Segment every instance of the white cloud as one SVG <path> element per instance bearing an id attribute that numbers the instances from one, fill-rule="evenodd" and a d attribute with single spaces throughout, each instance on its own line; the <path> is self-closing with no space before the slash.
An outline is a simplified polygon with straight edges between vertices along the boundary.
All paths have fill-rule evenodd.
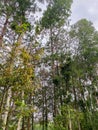
<path id="1" fill-rule="evenodd" d="M 71 19 L 71 23 L 75 23 L 76 22 L 80 19 L 85 18 L 91 21 L 91 23 L 92 21 L 96 29 L 98 29 L 98 12 L 97 14 L 98 10 L 98 0 L 73 0 L 72 9 L 71 7 L 72 12 Z"/>

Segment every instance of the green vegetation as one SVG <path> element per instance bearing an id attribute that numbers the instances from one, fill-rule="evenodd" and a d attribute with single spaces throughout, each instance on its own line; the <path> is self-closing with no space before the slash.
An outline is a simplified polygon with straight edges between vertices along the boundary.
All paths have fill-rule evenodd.
<path id="1" fill-rule="evenodd" d="M 70 23 L 68 19 L 71 13 L 70 7 L 71 9 L 72 0 L 57 0 L 47 1 L 47 8 L 44 12 L 42 17 L 38 21 L 34 18 L 37 13 L 41 11 L 39 5 L 37 5 L 36 0 L 14 0 L 10 1 L 0 0 L 0 19 L 4 18 L 0 31 L 0 130 L 98 130 L 98 33 L 91 22 L 85 19 L 82 19 L 78 21 L 73 25 L 70 26 Z M 39 0 L 43 5 L 45 1 Z M 33 19 L 29 19 L 32 13 Z"/>

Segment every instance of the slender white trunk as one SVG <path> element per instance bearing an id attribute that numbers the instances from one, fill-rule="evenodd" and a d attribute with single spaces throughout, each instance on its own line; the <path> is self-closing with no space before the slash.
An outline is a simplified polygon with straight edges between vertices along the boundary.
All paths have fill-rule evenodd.
<path id="1" fill-rule="evenodd" d="M 70 110 L 69 111 L 69 130 L 72 130 L 72 123 L 71 119 Z"/>
<path id="2" fill-rule="evenodd" d="M 81 127 L 79 122 L 79 130 L 81 130 Z"/>
<path id="3" fill-rule="evenodd" d="M 72 123 L 70 118 L 69 121 L 69 129 L 72 130 Z"/>
<path id="4" fill-rule="evenodd" d="M 21 115 L 18 121 L 17 130 L 21 130 L 22 122 L 22 117 Z"/>
<path id="5" fill-rule="evenodd" d="M 8 94 L 6 104 L 6 110 L 4 114 L 3 121 L 3 130 L 7 129 L 6 128 L 7 120 L 10 107 L 10 103 L 12 92 L 11 93 L 11 88 L 8 89 Z"/>

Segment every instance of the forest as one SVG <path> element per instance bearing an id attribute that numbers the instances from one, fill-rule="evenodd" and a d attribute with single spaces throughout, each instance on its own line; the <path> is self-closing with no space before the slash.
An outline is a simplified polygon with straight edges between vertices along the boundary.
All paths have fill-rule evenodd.
<path id="1" fill-rule="evenodd" d="M 93 23 L 84 18 L 80 20 L 73 24 L 70 24 L 71 7 L 73 2 L 72 0 L 0 0 L 0 130 L 98 130 L 98 63 L 98 32 L 93 25 Z"/>

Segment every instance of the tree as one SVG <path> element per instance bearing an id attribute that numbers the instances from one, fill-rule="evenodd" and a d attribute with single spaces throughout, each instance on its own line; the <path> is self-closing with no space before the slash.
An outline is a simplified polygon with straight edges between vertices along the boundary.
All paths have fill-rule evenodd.
<path id="1" fill-rule="evenodd" d="M 76 44 L 76 40 L 77 42 L 77 49 L 75 55 L 74 53 L 73 67 L 72 67 L 74 79 L 73 77 L 73 85 L 75 88 L 73 89 L 75 93 L 74 92 L 75 100 L 75 101 L 78 106 L 86 115 L 88 117 L 85 117 L 89 125 L 91 125 L 92 130 L 97 128 L 94 128 L 92 117 L 92 112 L 95 111 L 96 107 L 96 96 L 95 96 L 92 94 L 96 91 L 97 83 L 97 79 L 96 81 L 97 75 L 96 70 L 98 50 L 97 45 L 97 37 L 98 33 L 97 32 L 94 28 L 91 22 L 90 22 L 85 19 L 83 19 L 79 21 L 72 27 L 71 33 L 70 33 L 73 38 Z M 86 96 L 85 93 L 88 93 Z M 78 87 L 75 87 L 76 86 Z M 81 96 L 78 96 L 79 95 Z M 88 130 L 88 127 L 87 128 Z"/>
<path id="2" fill-rule="evenodd" d="M 33 112 L 34 111 L 32 107 L 33 105 L 32 98 L 31 98 L 34 92 L 35 86 L 37 90 L 37 88 L 38 84 L 36 83 L 35 72 L 35 65 L 39 60 L 43 52 L 43 48 L 37 48 L 36 43 L 40 44 L 36 41 L 35 36 L 29 35 L 29 34 L 31 30 L 31 26 L 27 19 L 26 15 L 25 14 L 29 7 L 31 6 L 30 1 L 14 0 L 16 1 L 7 1 L 7 3 L 4 3 L 4 1 L 1 1 L 1 4 L 5 4 L 6 5 L 4 11 L 5 14 L 8 14 L 4 17 L 8 16 L 8 21 L 9 23 L 3 28 L 10 29 L 10 31 L 14 33 L 14 39 L 10 39 L 8 32 L 4 31 L 7 33 L 9 41 L 5 42 L 4 41 L 3 47 L 1 47 L 2 52 L 1 53 L 1 57 L 2 61 L 0 64 L 0 66 L 2 69 L 0 76 L 0 86 L 1 106 L 0 117 L 1 123 L 0 127 L 4 130 L 9 129 L 15 129 L 20 130 L 23 126 L 25 129 L 25 127 L 29 130 L 30 128 L 31 116 Z M 28 39 L 24 40 L 24 35 L 27 39 L 27 34 L 29 36 Z M 32 37 L 34 37 L 34 42 L 30 41 Z M 23 124 L 23 119 L 25 119 L 25 123 L 26 125 Z M 11 44 L 9 46 L 9 44 L 11 40 L 12 40 Z M 6 35 L 4 32 L 3 35 L 4 37 Z M 17 5 L 17 9 L 16 11 L 16 7 Z M 29 46 L 29 42 L 31 42 L 30 44 Z M 24 43 L 27 42 L 27 44 Z M 33 5 L 33 0 L 32 3 Z M 11 10 L 6 10 L 9 9 Z M 36 36 L 37 38 L 37 33 Z M 3 36 L 2 38 L 3 41 Z M 30 95 L 29 97 L 27 96 Z"/>

